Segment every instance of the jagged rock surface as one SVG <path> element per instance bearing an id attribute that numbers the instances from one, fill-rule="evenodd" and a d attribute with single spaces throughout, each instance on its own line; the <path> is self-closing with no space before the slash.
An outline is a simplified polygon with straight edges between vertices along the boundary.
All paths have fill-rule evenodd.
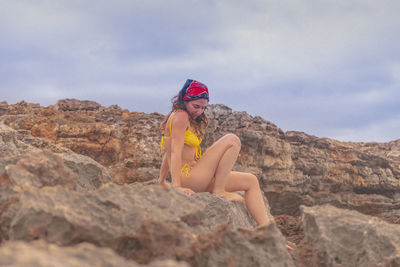
<path id="1" fill-rule="evenodd" d="M 235 259 L 244 266 L 290 266 L 293 262 L 286 250 L 284 238 L 275 225 L 255 233 L 250 230 L 234 230 L 240 226 L 251 229 L 253 224 L 242 203 L 233 203 L 212 194 L 204 193 L 189 197 L 177 190 L 168 190 L 156 185 L 145 185 L 137 184 L 126 186 L 109 184 L 95 191 L 77 192 L 60 187 L 34 188 L 24 191 L 14 208 L 5 213 L 4 217 L 11 218 L 8 236 L 9 240 L 34 240 L 38 239 L 64 246 L 84 242 L 89 242 L 102 247 L 110 247 L 127 258 L 146 264 L 151 260 L 164 257 L 168 257 L 189 262 L 195 266 L 202 266 L 206 262 L 208 266 L 219 266 L 228 264 L 234 254 L 240 250 L 246 251 L 246 255 Z M 275 265 L 264 265 L 263 262 L 268 260 Z M 275 259 L 278 252 L 279 260 Z"/>
<path id="2" fill-rule="evenodd" d="M 158 129 L 164 116 L 156 113 L 146 114 L 123 110 L 117 106 L 103 107 L 96 102 L 67 99 L 48 107 L 22 102 L 12 105 L 0 101 L 0 243 L 6 244 L 10 240 L 30 240 L 39 239 L 69 247 L 82 242 L 88 242 L 103 247 L 108 247 L 126 258 L 142 264 L 149 264 L 154 259 L 182 260 L 192 266 L 229 266 L 233 264 L 257 266 L 281 266 L 290 266 L 294 263 L 284 248 L 284 241 L 276 225 L 253 230 L 236 228 L 241 226 L 250 227 L 255 226 L 243 204 L 229 202 L 208 193 L 196 194 L 189 198 L 178 191 L 164 189 L 152 184 L 157 176 L 161 160 L 159 149 L 160 133 Z M 275 125 L 258 117 L 249 116 L 246 112 L 236 112 L 223 105 L 210 105 L 207 111 L 210 124 L 202 145 L 204 150 L 224 134 L 232 132 L 238 135 L 242 142 L 242 149 L 234 169 L 255 174 L 271 206 L 271 211 L 283 233 L 297 243 L 296 266 L 307 266 L 307 262 L 319 266 L 336 266 L 335 250 L 317 250 L 322 241 L 301 230 L 306 227 L 306 217 L 300 218 L 300 205 L 311 206 L 328 203 L 337 207 L 351 209 L 381 218 L 392 223 L 400 223 L 400 140 L 387 143 L 346 143 L 296 132 L 284 132 Z M 375 236 L 379 249 L 385 249 L 386 241 L 398 245 L 398 240 L 385 234 Z M 361 220 L 374 220 L 367 216 L 358 218 L 348 234 L 357 234 L 357 228 L 366 229 Z M 398 258 L 392 254 L 383 259 L 389 264 L 398 265 Z M 335 213 L 348 217 L 347 211 L 338 208 Z M 324 227 L 329 231 L 341 226 L 332 221 L 332 227 Z M 304 258 L 304 251 L 313 256 Z M 306 233 L 308 242 L 301 241 Z M 354 212 L 354 217 L 365 216 Z"/>
<path id="3" fill-rule="evenodd" d="M 149 185 L 145 186 L 138 184 L 123 186 L 110 183 L 95 191 L 85 192 L 77 192 L 59 187 L 49 187 L 41 189 L 33 188 L 23 191 L 18 204 L 13 211 L 13 215 L 6 215 L 13 218 L 9 232 L 9 239 L 14 240 L 26 240 L 45 239 L 63 245 L 69 245 L 83 240 L 104 246 L 110 243 L 120 235 L 133 233 L 147 221 L 166 222 L 172 222 L 181 224 L 182 228 L 189 228 L 194 229 L 198 232 L 216 231 L 216 227 L 223 223 L 228 223 L 233 227 L 253 227 L 253 223 L 247 213 L 243 203 L 233 203 L 209 193 L 199 193 L 192 197 L 187 196 L 176 190 L 168 190 L 156 185 Z"/>
<path id="4" fill-rule="evenodd" d="M 10 241 L 0 247 L 0 266 L 14 267 L 37 266 L 77 267 L 88 266 L 95 266 L 104 267 L 115 266 L 138 267 L 142 266 L 155 267 L 188 267 L 189 265 L 183 262 L 178 262 L 171 260 L 166 260 L 153 262 L 148 265 L 140 265 L 132 261 L 127 260 L 117 254 L 109 248 L 100 248 L 88 243 L 82 243 L 75 246 L 67 247 L 61 247 L 53 244 L 49 244 L 43 241 L 36 241 L 28 243 L 19 241 Z"/>
<path id="5" fill-rule="evenodd" d="M 386 223 L 379 219 L 361 214 L 355 211 L 339 209 L 329 205 L 311 207 L 302 207 L 302 215 L 306 240 L 312 247 L 314 254 L 314 262 L 309 262 L 315 266 L 333 266 L 400 266 L 400 226 Z"/>
<path id="6" fill-rule="evenodd" d="M 154 113 L 150 114 L 131 112 L 122 109 L 116 105 L 106 108 L 92 101 L 82 101 L 71 99 L 60 100 L 56 105 L 44 108 L 39 105 L 27 103 L 23 101 L 14 105 L 8 105 L 4 102 L 0 120 L 15 129 L 22 130 L 28 130 L 33 136 L 46 138 L 53 143 L 70 149 L 79 154 L 88 156 L 107 168 L 114 181 L 120 183 L 127 183 L 150 180 L 156 177 L 158 173 L 156 168 L 160 160 L 160 151 L 159 142 L 160 136 L 159 125 L 163 115 Z"/>
<path id="7" fill-rule="evenodd" d="M 259 117 L 253 117 L 244 112 L 236 112 L 223 105 L 210 105 L 207 111 L 210 121 L 209 128 L 203 142 L 203 150 L 223 135 L 232 132 L 238 135 L 242 142 L 242 149 L 235 169 L 254 173 L 259 177 L 264 191 L 269 200 L 274 215 L 284 214 L 299 216 L 299 206 L 329 203 L 339 207 L 355 209 L 361 212 L 395 221 L 400 220 L 399 205 L 400 179 L 399 140 L 384 144 L 368 143 L 346 143 L 324 138 L 320 138 L 297 132 L 284 132 L 275 125 Z M 147 114 L 123 110 L 117 106 L 103 107 L 96 102 L 66 99 L 60 101 L 55 105 L 44 108 L 39 105 L 22 102 L 11 106 L 2 101 L 1 110 L 1 120 L 15 129 L 28 130 L 34 136 L 47 138 L 54 143 L 71 149 L 79 154 L 87 155 L 107 167 L 114 181 L 120 183 L 151 180 L 157 177 L 160 163 L 159 143 L 161 135 L 158 129 L 164 115 L 155 113 Z"/>
<path id="8" fill-rule="evenodd" d="M 33 137 L 26 131 L 16 131 L 4 125 L 0 125 L 2 174 L 0 178 L 0 218 L 1 228 L 0 239 L 1 247 L 0 254 L 4 263 L 13 266 L 40 264 L 47 261 L 62 262 L 64 258 L 70 258 L 62 264 L 84 264 L 98 254 L 109 255 L 109 260 L 105 261 L 103 255 L 92 261 L 114 266 L 125 265 L 124 260 L 111 254 L 115 252 L 128 260 L 126 264 L 137 267 L 139 263 L 151 266 L 186 266 L 186 261 L 192 266 L 229 266 L 234 258 L 236 263 L 245 266 L 293 266 L 293 261 L 285 248 L 285 241 L 281 233 L 275 225 L 254 230 L 255 223 L 249 215 L 243 203 L 234 203 L 209 193 L 200 193 L 189 197 L 175 189 L 166 189 L 151 183 L 136 183 L 128 185 L 119 185 L 109 181 L 106 170 L 93 160 L 51 143 L 44 139 Z M 99 184 L 91 188 L 77 186 L 90 177 L 97 177 Z M 11 250 L 20 251 L 21 255 L 17 258 L 10 254 Z M 96 175 L 88 171 L 92 165 L 98 168 Z M 79 255 L 87 255 L 84 261 L 79 261 Z M 245 255 L 237 256 L 239 251 L 246 251 Z M 34 243 L 12 242 L 13 241 L 29 241 Z M 76 246 L 82 243 L 90 243 L 99 247 L 87 244 Z M 103 250 L 110 247 L 114 252 Z M 265 211 L 273 219 L 268 210 Z M 41 243 L 33 242 L 39 239 Z"/>
<path id="9" fill-rule="evenodd" d="M 0 176 L 11 181 L 11 185 L 16 185 L 24 187 L 24 182 L 28 186 L 30 185 L 39 187 L 49 185 L 54 185 L 55 183 L 66 184 L 70 187 L 79 191 L 86 190 L 92 190 L 97 188 L 111 180 L 108 170 L 89 157 L 77 154 L 70 150 L 61 146 L 55 145 L 48 140 L 43 138 L 32 137 L 28 131 L 17 131 L 1 123 L 0 124 Z M 29 180 L 24 178 L 29 176 Z"/>

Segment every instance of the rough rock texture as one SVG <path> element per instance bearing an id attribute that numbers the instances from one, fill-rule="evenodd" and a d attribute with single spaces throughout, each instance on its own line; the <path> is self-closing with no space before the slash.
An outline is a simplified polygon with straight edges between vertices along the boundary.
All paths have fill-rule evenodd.
<path id="1" fill-rule="evenodd" d="M 68 148 L 79 154 L 89 156 L 108 169 L 115 182 L 122 183 L 128 183 L 153 179 L 158 175 L 157 166 L 160 160 L 160 151 L 159 144 L 160 136 L 159 125 L 163 115 L 154 113 L 149 114 L 130 112 L 114 105 L 106 108 L 92 101 L 82 101 L 71 99 L 60 100 L 56 105 L 44 108 L 36 104 L 30 104 L 23 101 L 14 105 L 3 105 L 3 115 L 0 120 L 15 129 L 20 129 L 28 130 L 33 136 L 46 138 L 55 144 Z"/>
<path id="2" fill-rule="evenodd" d="M 243 204 L 230 202 L 217 196 L 207 193 L 199 194 L 189 197 L 176 190 L 168 190 L 159 186 L 136 184 L 128 186 L 109 184 L 95 191 L 78 192 L 58 187 L 32 188 L 23 192 L 19 202 L 1 216 L 10 218 L 8 239 L 32 241 L 38 239 L 64 246 L 73 246 L 77 243 L 88 242 L 103 247 L 109 247 L 126 258 L 145 264 L 155 259 L 174 259 L 187 262 L 192 266 L 294 266 L 291 258 L 285 248 L 285 242 L 277 227 L 273 224 L 268 227 L 252 230 L 252 222 L 245 209 Z M 67 257 L 71 254 L 60 250 L 60 256 Z M 36 257 L 53 257 L 40 254 Z M 247 228 L 236 228 L 241 225 Z"/>
<path id="3" fill-rule="evenodd" d="M 76 188 L 76 182 L 79 178 L 73 171 L 64 165 L 62 158 L 50 152 L 46 152 L 35 152 L 22 155 L 15 165 L 11 164 L 6 166 L 5 169 L 4 178 L 8 178 L 12 184 L 17 185 L 25 189 L 27 189 L 32 186 L 42 188 L 40 187 L 49 186 L 62 185 L 67 188 L 73 190 Z"/>
<path id="4" fill-rule="evenodd" d="M 320 138 L 297 132 L 283 132 L 277 127 L 259 117 L 252 117 L 243 112 L 234 112 L 226 107 L 218 105 L 211 107 L 209 116 L 211 121 L 209 133 L 206 139 L 206 144 L 209 145 L 222 135 L 229 132 L 235 132 L 242 140 L 242 149 L 235 169 L 253 172 L 260 178 L 263 188 L 271 205 L 273 214 L 299 215 L 299 206 L 330 203 L 340 207 L 352 208 L 371 215 L 384 216 L 395 210 L 399 209 L 399 199 L 396 192 L 400 192 L 400 165 L 391 159 L 370 151 L 358 150 L 356 146 L 326 138 Z"/>
<path id="5" fill-rule="evenodd" d="M 180 222 L 184 227 L 189 226 L 199 232 L 214 230 L 219 224 L 228 223 L 234 227 L 242 226 L 247 227 L 252 227 L 253 223 L 247 213 L 243 203 L 233 203 L 209 193 L 199 193 L 192 197 L 187 196 L 177 190 L 168 190 L 156 185 L 147 185 L 135 184 L 127 186 L 122 186 L 110 183 L 95 191 L 85 192 L 75 192 L 59 187 L 51 187 L 40 189 L 32 188 L 23 192 L 13 215 L 7 215 L 13 218 L 10 229 L 9 236 L 12 240 L 22 239 L 26 240 L 45 239 L 63 245 L 69 245 L 80 241 L 84 239 L 100 245 L 106 245 L 123 233 L 133 233 L 147 221 Z"/>
<path id="6" fill-rule="evenodd" d="M 18 241 L 10 241 L 0 247 L 0 266 L 15 267 L 36 266 L 47 267 L 71 267 L 94 266 L 103 267 L 116 266 L 137 267 L 141 266 L 156 267 L 188 267 L 189 265 L 183 262 L 178 262 L 171 260 L 166 260 L 154 262 L 148 265 L 140 265 L 132 261 L 127 260 L 120 256 L 110 249 L 106 248 L 100 248 L 88 243 L 82 243 L 78 245 L 70 247 L 60 247 L 56 245 L 47 243 L 43 241 L 36 241 L 29 243 Z"/>
<path id="7" fill-rule="evenodd" d="M 53 106 L 45 107 L 23 101 L 14 105 L 0 101 L 0 243 L 16 240 L 32 241 L 38 239 L 68 247 L 84 242 L 110 248 L 121 256 L 141 264 L 150 264 L 155 259 L 181 260 L 192 266 L 289 266 L 293 264 L 292 259 L 284 248 L 284 241 L 279 230 L 298 247 L 291 255 L 298 266 L 353 266 L 338 262 L 352 262 L 351 256 L 341 258 L 337 256 L 339 250 L 320 249 L 325 240 L 309 233 L 311 216 L 305 206 L 302 218 L 300 206 L 333 205 L 332 211 L 331 226 L 322 227 L 323 214 L 317 224 L 330 236 L 343 227 L 334 220 L 352 217 L 348 234 L 358 236 L 358 229 L 369 229 L 363 222 L 368 221 L 377 226 L 387 227 L 377 217 L 393 224 L 400 224 L 400 140 L 384 143 L 352 143 L 317 137 L 298 132 L 284 132 L 275 125 L 259 117 L 253 117 L 244 112 L 236 112 L 223 105 L 210 105 L 207 111 L 210 123 L 202 145 L 204 150 L 226 133 L 236 133 L 242 141 L 242 149 L 234 169 L 253 173 L 259 178 L 261 187 L 267 198 L 276 223 L 266 228 L 253 229 L 254 224 L 243 204 L 229 202 L 208 193 L 201 193 L 188 197 L 175 190 L 166 190 L 153 184 L 158 174 L 161 158 L 159 147 L 161 135 L 158 129 L 164 115 L 155 113 L 149 114 L 130 112 L 117 106 L 103 107 L 96 102 L 65 99 Z M 387 244 L 400 247 L 398 238 L 385 232 L 371 232 L 377 251 L 383 251 L 380 258 L 369 251 L 372 246 L 369 242 L 359 244 L 359 251 L 374 260 L 383 260 L 383 264 L 397 266 L 398 258 Z M 345 209 L 355 210 L 364 214 L 354 213 L 350 216 Z"/>
<path id="8" fill-rule="evenodd" d="M 310 244 L 313 249 L 314 254 L 314 262 L 309 262 L 315 266 L 400 266 L 400 225 L 395 225 L 386 223 L 379 219 L 361 214 L 355 211 L 339 209 L 329 205 L 309 207 L 302 207 L 302 216 L 306 241 Z"/>
<path id="9" fill-rule="evenodd" d="M 46 139 L 33 137 L 26 131 L 17 131 L 5 125 L 0 123 L 0 177 L 10 180 L 12 185 L 16 185 L 24 187 L 29 186 L 34 186 L 39 187 L 60 184 L 79 191 L 84 190 L 93 190 L 110 181 L 111 177 L 105 168 L 91 158 L 77 154 L 70 150 L 60 146 L 55 145 Z M 29 180 L 24 178 L 29 176 Z"/>
<path id="10" fill-rule="evenodd" d="M 367 214 L 381 217 L 393 222 L 400 220 L 398 191 L 400 192 L 400 140 L 382 144 L 376 143 L 347 143 L 325 138 L 319 138 L 298 132 L 284 132 L 275 125 L 259 117 L 253 117 L 244 112 L 236 112 L 223 105 L 210 105 L 207 111 L 210 121 L 209 128 L 202 144 L 204 149 L 226 133 L 233 132 L 241 138 L 242 149 L 235 169 L 254 173 L 259 177 L 264 191 L 269 200 L 274 215 L 284 214 L 299 217 L 299 206 L 329 203 L 339 207 L 351 208 Z M 34 136 L 47 138 L 54 143 L 71 149 L 77 153 L 89 156 L 107 168 L 113 180 L 118 183 L 127 183 L 152 180 L 157 176 L 160 163 L 159 143 L 161 135 L 158 129 L 164 115 L 155 113 L 149 114 L 130 112 L 117 106 L 104 107 L 92 101 L 81 101 L 73 99 L 63 99 L 53 106 L 43 107 L 39 105 L 22 102 L 12 105 L 2 102 L 0 120 L 15 129 L 26 129 Z"/>
<path id="11" fill-rule="evenodd" d="M 123 186 L 110 183 L 95 191 L 78 192 L 58 187 L 31 188 L 24 191 L 16 205 L 3 214 L 3 217 L 12 218 L 9 224 L 8 239 L 30 241 L 39 239 L 59 245 L 68 246 L 83 242 L 88 242 L 103 247 L 113 248 L 118 254 L 141 263 L 147 263 L 155 259 L 171 258 L 188 262 L 195 266 L 229 266 L 234 254 L 238 266 L 293 266 L 293 261 L 285 248 L 285 240 L 275 224 L 265 229 L 252 230 L 253 223 L 247 212 L 243 203 L 234 203 L 212 194 L 202 193 L 190 197 L 174 189 L 169 190 L 157 185 L 147 185 L 137 184 Z M 246 255 L 236 256 L 241 250 Z M 246 229 L 237 230 L 240 225 Z"/>

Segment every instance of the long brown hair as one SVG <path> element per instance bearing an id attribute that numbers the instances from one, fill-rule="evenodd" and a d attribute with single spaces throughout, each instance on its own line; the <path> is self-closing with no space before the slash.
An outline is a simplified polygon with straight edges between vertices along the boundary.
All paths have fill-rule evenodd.
<path id="1" fill-rule="evenodd" d="M 178 94 L 171 99 L 172 104 L 172 108 L 170 112 L 168 113 L 161 124 L 160 129 L 162 133 L 163 133 L 169 118 L 171 114 L 177 110 L 184 110 L 187 112 L 186 106 L 185 104 L 190 101 L 186 101 L 182 99 L 185 93 L 185 88 L 182 88 Z M 193 119 L 190 115 L 189 117 L 189 121 L 191 126 L 194 130 L 194 132 L 199 138 L 203 138 L 204 135 L 209 121 L 204 111 L 202 114 L 195 119 Z"/>

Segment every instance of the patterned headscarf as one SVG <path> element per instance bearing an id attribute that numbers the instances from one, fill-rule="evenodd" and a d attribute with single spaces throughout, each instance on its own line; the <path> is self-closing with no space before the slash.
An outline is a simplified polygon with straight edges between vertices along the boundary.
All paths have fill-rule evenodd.
<path id="1" fill-rule="evenodd" d="M 183 87 L 184 93 L 183 100 L 188 100 L 186 101 L 201 99 L 205 99 L 209 100 L 209 94 L 207 86 L 204 84 L 195 80 L 187 79 L 187 80 Z"/>

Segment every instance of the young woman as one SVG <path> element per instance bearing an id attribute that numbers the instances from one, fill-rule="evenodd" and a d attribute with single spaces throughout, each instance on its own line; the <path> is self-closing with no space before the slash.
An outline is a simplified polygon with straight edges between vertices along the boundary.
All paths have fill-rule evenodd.
<path id="1" fill-rule="evenodd" d="M 161 143 L 161 150 L 165 151 L 160 170 L 159 183 L 166 187 L 172 186 L 165 181 L 167 174 L 171 172 L 172 185 L 188 195 L 198 192 L 210 192 L 221 196 L 233 201 L 243 201 L 242 197 L 234 191 L 245 191 L 245 203 L 250 213 L 258 225 L 266 225 L 270 223 L 267 214 L 257 177 L 249 173 L 231 171 L 237 159 L 241 146 L 241 140 L 234 134 L 228 134 L 222 137 L 206 150 L 202 156 L 200 145 L 209 121 L 204 112 L 208 104 L 209 98 L 208 88 L 204 84 L 197 81 L 188 79 L 178 95 L 174 97 L 172 109 L 161 125 L 163 135 Z"/>

